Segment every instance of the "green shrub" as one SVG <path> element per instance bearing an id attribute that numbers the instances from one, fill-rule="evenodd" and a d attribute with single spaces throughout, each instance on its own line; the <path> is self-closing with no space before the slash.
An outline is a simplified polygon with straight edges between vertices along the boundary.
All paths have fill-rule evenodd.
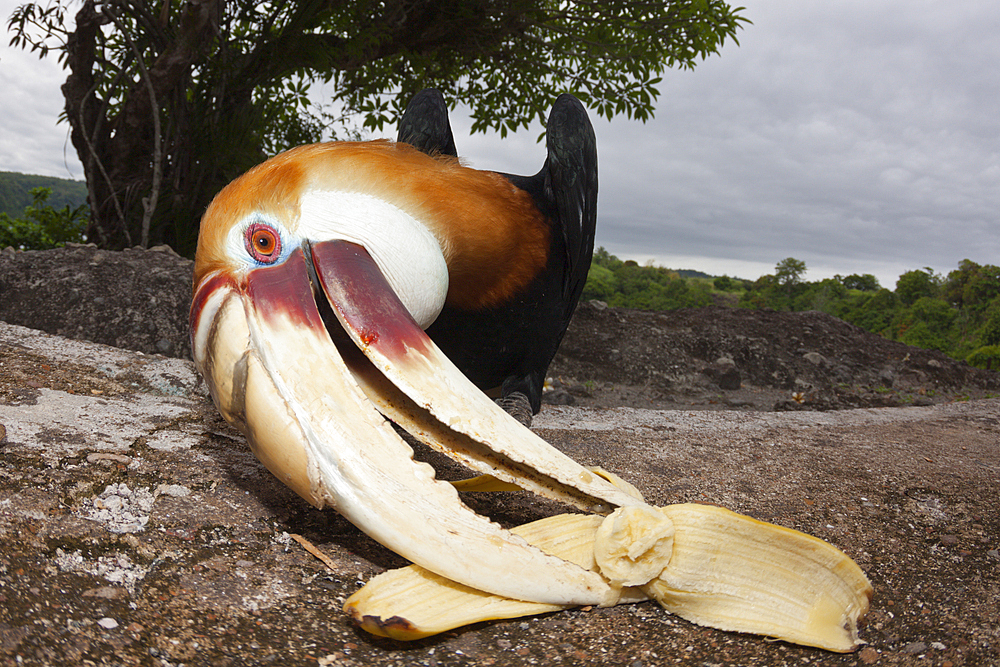
<path id="1" fill-rule="evenodd" d="M 989 370 L 1000 370 L 1000 345 L 990 345 L 978 348 L 969 355 L 966 360 L 970 365 Z"/>
<path id="2" fill-rule="evenodd" d="M 723 292 L 736 291 L 739 287 L 737 282 L 727 275 L 725 275 L 714 278 L 713 285 L 715 289 Z"/>
<path id="3" fill-rule="evenodd" d="M 995 346 L 1000 345 L 1000 303 L 990 309 L 987 314 L 986 320 L 979 332 L 980 343 L 985 346 Z"/>
<path id="4" fill-rule="evenodd" d="M 61 209 L 55 209 L 46 203 L 52 190 L 43 186 L 30 190 L 34 200 L 24 211 L 22 217 L 13 218 L 5 213 L 0 213 L 0 249 L 10 246 L 23 250 L 37 250 L 59 247 L 71 242 L 81 243 L 86 241 L 85 232 L 89 217 L 89 209 L 85 204 L 72 209 L 68 205 Z"/>
<path id="5" fill-rule="evenodd" d="M 947 344 L 945 340 L 931 329 L 926 322 L 918 321 L 907 326 L 901 333 L 898 340 L 906 344 L 921 348 L 942 351 L 947 350 Z"/>
<path id="6" fill-rule="evenodd" d="M 584 301 L 595 299 L 606 301 L 612 297 L 615 293 L 617 288 L 617 280 L 615 274 L 607 268 L 595 262 L 591 265 L 588 276 L 582 295 L 581 300 Z"/>

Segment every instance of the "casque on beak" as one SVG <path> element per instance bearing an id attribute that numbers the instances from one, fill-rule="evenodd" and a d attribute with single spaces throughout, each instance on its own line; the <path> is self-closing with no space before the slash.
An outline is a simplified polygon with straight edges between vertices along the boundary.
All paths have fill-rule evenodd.
<path id="1" fill-rule="evenodd" d="M 265 209 L 273 194 L 263 191 L 260 175 L 251 173 L 248 183 L 237 181 L 212 204 L 203 221 L 203 241 L 210 243 L 212 230 L 254 260 L 237 263 L 214 259 L 225 251 L 200 253 L 191 316 L 194 358 L 222 415 L 245 434 L 256 456 L 289 487 L 316 507 L 331 506 L 381 544 L 418 564 L 458 582 L 510 598 L 562 604 L 598 604 L 611 602 L 614 594 L 599 575 L 545 553 L 464 506 L 452 484 L 436 480 L 431 466 L 412 460 L 413 452 L 381 414 L 405 426 L 414 435 L 479 472 L 591 511 L 604 512 L 640 501 L 562 455 L 507 415 L 463 376 L 429 339 L 411 313 L 439 309 L 446 286 L 436 300 L 409 308 L 398 296 L 409 288 L 389 284 L 395 267 L 382 268 L 366 245 L 342 234 L 323 240 L 293 215 L 285 221 Z M 421 264 L 444 266 L 444 254 L 438 244 Z M 309 210 L 312 190 L 306 188 L 293 210 Z"/>

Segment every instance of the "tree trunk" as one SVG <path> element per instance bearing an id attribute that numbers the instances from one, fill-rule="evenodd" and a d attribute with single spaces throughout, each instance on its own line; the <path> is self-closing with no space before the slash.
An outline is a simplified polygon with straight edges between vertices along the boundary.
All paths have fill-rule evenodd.
<path id="1" fill-rule="evenodd" d="M 130 11 L 123 3 L 109 3 L 102 11 L 97 9 L 95 0 L 85 0 L 76 17 L 76 29 L 68 37 L 65 62 L 70 72 L 63 89 L 72 142 L 83 165 L 92 217 L 86 234 L 104 248 L 121 249 L 145 241 L 149 244 L 168 243 L 184 254 L 193 250 L 194 239 L 179 236 L 165 213 L 187 217 L 183 225 L 197 231 L 197 211 L 188 203 L 189 197 L 168 192 L 178 173 L 190 172 L 190 162 L 197 156 L 184 141 L 172 140 L 161 115 L 179 117 L 184 111 L 177 106 L 187 104 L 187 84 L 193 67 L 203 59 L 217 33 L 223 0 L 189 0 L 185 5 L 166 48 L 145 68 L 121 67 L 131 82 L 121 95 L 117 109 L 99 96 L 98 83 L 108 84 L 98 59 L 103 49 L 100 27 L 118 18 L 117 28 L 131 45 L 133 37 L 122 30 L 132 22 L 122 20 L 115 14 Z M 148 233 L 143 230 L 144 201 L 155 189 L 167 204 L 151 215 Z M 152 149 L 158 123 L 163 150 L 158 157 Z M 185 133 L 184 123 L 170 125 L 174 134 Z M 160 157 L 160 170 L 154 169 L 155 158 Z M 122 86 L 110 86 L 122 92 Z M 156 171 L 161 176 L 154 181 Z"/>

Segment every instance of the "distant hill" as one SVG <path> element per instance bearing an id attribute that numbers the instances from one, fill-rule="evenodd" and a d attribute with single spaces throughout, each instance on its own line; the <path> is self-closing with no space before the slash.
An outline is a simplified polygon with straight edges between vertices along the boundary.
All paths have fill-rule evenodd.
<path id="1" fill-rule="evenodd" d="M 47 203 L 58 210 L 68 205 L 74 208 L 86 202 L 87 194 L 86 183 L 82 181 L 35 175 L 0 171 L 0 211 L 14 217 L 20 217 L 26 207 L 32 203 L 31 190 L 36 187 L 49 187 L 52 191 Z"/>
<path id="2" fill-rule="evenodd" d="M 709 274 L 700 271 L 694 270 L 675 270 L 679 277 L 687 279 L 690 278 L 700 278 L 711 279 L 715 277 Z"/>

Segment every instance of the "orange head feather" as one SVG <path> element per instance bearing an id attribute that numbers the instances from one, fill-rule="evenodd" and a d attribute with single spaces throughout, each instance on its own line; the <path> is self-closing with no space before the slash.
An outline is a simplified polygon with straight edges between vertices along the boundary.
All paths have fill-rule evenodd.
<path id="1" fill-rule="evenodd" d="M 373 196 L 395 206 L 421 222 L 440 243 L 449 271 L 448 303 L 458 308 L 476 309 L 502 303 L 528 284 L 544 267 L 548 259 L 549 225 L 528 194 L 516 187 L 499 174 L 467 168 L 449 156 L 430 157 L 408 145 L 381 140 L 368 142 L 336 142 L 302 146 L 280 154 L 246 173 L 222 190 L 203 216 L 195 267 L 195 286 L 208 272 L 226 267 L 225 238 L 231 226 L 254 211 L 286 220 L 293 229 L 299 217 L 299 198 L 309 190 L 339 191 Z"/>

